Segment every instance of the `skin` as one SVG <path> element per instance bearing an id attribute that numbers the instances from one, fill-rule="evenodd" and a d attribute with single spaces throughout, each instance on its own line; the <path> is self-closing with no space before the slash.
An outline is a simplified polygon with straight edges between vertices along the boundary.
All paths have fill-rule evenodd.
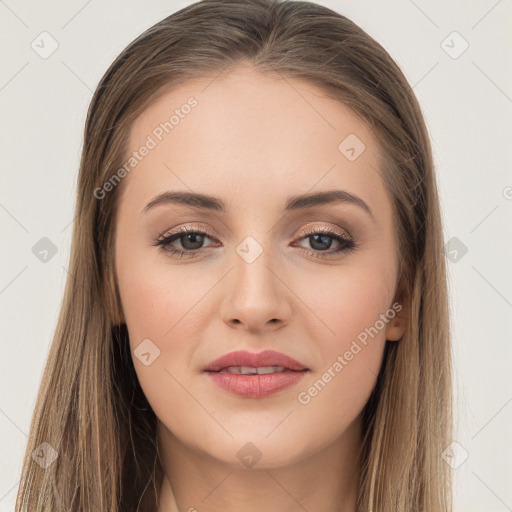
<path id="1" fill-rule="evenodd" d="M 143 390 L 159 421 L 158 441 L 166 476 L 162 481 L 160 511 L 236 511 L 355 511 L 359 468 L 357 453 L 361 445 L 361 413 L 375 385 L 386 340 L 398 340 L 407 328 L 403 312 L 385 325 L 308 404 L 299 403 L 298 393 L 309 389 L 365 329 L 373 325 L 394 303 L 398 266 L 397 243 L 390 196 L 379 174 L 379 151 L 376 139 L 366 124 L 344 105 L 327 97 L 318 89 L 303 81 L 265 76 L 245 65 L 214 78 L 197 80 L 164 95 L 135 121 L 129 139 L 130 153 L 140 147 L 155 127 L 193 96 L 199 103 L 123 180 L 116 225 L 116 270 L 122 305 L 121 321 L 127 324 L 135 369 Z M 310 370 L 300 383 L 267 398 L 240 398 L 212 384 L 202 370 L 207 363 L 237 348 L 257 352 L 267 349 L 278 350 L 304 363 Z M 283 214 L 282 210 L 288 196 L 332 189 L 343 189 L 362 198 L 373 212 L 373 218 L 360 206 L 341 202 Z M 183 225 L 211 231 L 195 257 L 171 255 L 153 244 L 162 236 Z M 166 203 L 140 213 L 157 194 L 170 191 L 202 192 L 224 200 L 228 208 L 226 213 Z M 356 240 L 356 250 L 332 254 L 341 244 L 329 237 L 323 247 L 303 234 L 308 228 L 329 227 Z M 352 162 L 337 147 L 351 133 L 365 143 L 365 151 Z M 250 234 L 264 251 L 253 263 L 247 263 L 235 249 Z M 147 367 L 132 352 L 147 338 L 160 350 L 160 355 Z M 250 441 L 262 456 L 252 468 L 243 464 L 236 454 Z M 188 249 L 186 236 L 171 243 L 174 249 Z"/>

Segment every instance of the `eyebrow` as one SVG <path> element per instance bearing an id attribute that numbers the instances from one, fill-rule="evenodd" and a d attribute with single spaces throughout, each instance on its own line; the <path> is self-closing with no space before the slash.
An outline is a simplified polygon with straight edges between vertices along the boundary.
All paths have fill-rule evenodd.
<path id="1" fill-rule="evenodd" d="M 365 211 L 375 220 L 372 212 L 368 205 L 359 197 L 346 191 L 340 190 L 330 190 L 321 192 L 292 196 L 287 199 L 283 211 L 287 212 L 301 210 L 317 206 L 339 203 L 346 203 L 353 204 L 361 208 Z M 195 208 L 204 209 L 222 212 L 226 212 L 227 208 L 226 203 L 219 198 L 205 194 L 197 193 L 168 191 L 154 197 L 144 208 L 142 214 L 156 206 L 169 203 L 185 205 Z"/>

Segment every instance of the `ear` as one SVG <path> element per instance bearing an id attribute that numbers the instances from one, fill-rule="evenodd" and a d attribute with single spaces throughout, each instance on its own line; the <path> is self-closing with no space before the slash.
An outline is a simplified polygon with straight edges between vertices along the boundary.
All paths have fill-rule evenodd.
<path id="1" fill-rule="evenodd" d="M 400 339 L 404 334 L 407 328 L 409 319 L 408 316 L 408 308 L 406 303 L 395 301 L 394 304 L 400 304 L 401 307 L 398 311 L 398 308 L 392 308 L 396 313 L 394 317 L 390 319 L 386 328 L 386 340 L 392 341 L 396 341 Z"/>

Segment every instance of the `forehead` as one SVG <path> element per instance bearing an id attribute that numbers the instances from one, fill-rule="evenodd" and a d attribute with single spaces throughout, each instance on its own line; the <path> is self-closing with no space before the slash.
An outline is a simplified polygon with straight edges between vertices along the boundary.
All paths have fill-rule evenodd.
<path id="1" fill-rule="evenodd" d="M 344 104 L 326 96 L 322 90 L 306 82 L 277 75 L 270 77 L 245 66 L 235 70 L 191 81 L 163 95 L 140 115 L 134 123 L 129 136 L 127 157 L 145 146 L 150 148 L 136 163 L 123 185 L 128 188 L 128 196 L 139 198 L 160 192 L 166 187 L 203 191 L 225 197 L 234 195 L 245 202 L 267 200 L 280 194 L 269 194 L 269 190 L 280 189 L 284 195 L 305 193 L 313 188 L 325 189 L 342 186 L 360 194 L 385 195 L 379 175 L 379 151 L 375 137 L 366 123 Z"/>

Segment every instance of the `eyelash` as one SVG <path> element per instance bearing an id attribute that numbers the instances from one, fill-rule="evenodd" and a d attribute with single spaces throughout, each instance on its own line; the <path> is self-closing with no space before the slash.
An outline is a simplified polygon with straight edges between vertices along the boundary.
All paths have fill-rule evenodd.
<path id="1" fill-rule="evenodd" d="M 344 253 L 348 253 L 357 249 L 357 245 L 355 241 L 342 235 L 336 231 L 330 228 L 313 228 L 306 231 L 298 240 L 306 239 L 314 235 L 325 235 L 336 240 L 341 245 L 338 249 L 329 252 L 325 251 L 304 249 L 308 255 L 315 257 L 324 258 L 335 254 Z M 190 250 L 186 250 L 172 249 L 168 247 L 172 242 L 180 238 L 184 235 L 191 234 L 196 234 L 212 238 L 208 233 L 194 227 L 188 226 L 166 236 L 161 235 L 153 245 L 158 246 L 164 253 L 172 255 L 179 255 L 181 258 L 185 256 L 195 256 L 202 249 Z"/>

